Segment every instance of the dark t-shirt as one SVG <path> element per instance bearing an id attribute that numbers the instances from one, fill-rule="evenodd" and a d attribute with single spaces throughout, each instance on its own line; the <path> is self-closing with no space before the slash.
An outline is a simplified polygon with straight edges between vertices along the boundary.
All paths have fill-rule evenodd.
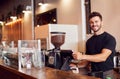
<path id="1" fill-rule="evenodd" d="M 92 55 L 101 53 L 101 50 L 104 48 L 109 49 L 113 52 L 112 53 L 107 59 L 105 62 L 91 62 L 91 65 L 92 71 L 106 71 L 112 69 L 113 69 L 114 66 L 113 59 L 115 53 L 116 41 L 114 37 L 106 32 L 102 33 L 104 34 L 99 35 L 95 35 L 93 36 L 89 39 L 88 40 L 86 44 L 86 54 Z"/>

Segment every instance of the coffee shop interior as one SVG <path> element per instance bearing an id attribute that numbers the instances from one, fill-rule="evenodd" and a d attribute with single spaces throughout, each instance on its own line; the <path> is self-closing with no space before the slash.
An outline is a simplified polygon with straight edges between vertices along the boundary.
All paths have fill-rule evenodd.
<path id="1" fill-rule="evenodd" d="M 68 63 L 72 58 L 72 51 L 79 51 L 84 53 L 85 51 L 85 46 L 87 39 L 89 39 L 93 34 L 89 26 L 88 17 L 91 12 L 96 11 L 100 12 L 103 16 L 104 27 L 103 28 L 109 33 L 113 35 L 116 39 L 117 44 L 116 46 L 116 50 L 117 54 L 114 57 L 114 64 L 115 72 L 118 78 L 119 79 L 120 77 L 120 38 L 119 33 L 120 9 L 119 0 L 85 0 L 0 0 L 0 75 L 3 75 L 0 79 L 57 79 L 55 78 L 62 79 L 101 79 L 97 77 L 101 76 L 99 74 L 96 78 L 96 75 L 92 76 L 89 76 L 85 73 L 89 73 L 86 70 L 82 69 L 77 71 L 77 69 L 74 70 L 70 69 L 69 71 Z M 32 43 L 32 45 L 34 40 L 34 44 L 39 45 L 36 49 L 40 48 L 39 52 L 42 52 L 42 55 L 38 54 L 38 52 L 34 54 L 35 51 L 29 48 L 25 49 L 26 43 Z M 28 64 L 24 66 L 28 57 L 26 57 L 26 61 L 22 55 L 21 51 L 27 52 L 28 50 L 33 53 L 28 55 L 29 54 L 23 56 L 31 56 L 28 60 L 32 57 L 31 63 L 33 62 L 32 66 Z M 53 60 L 50 55 L 54 55 L 55 52 L 61 52 L 62 61 L 58 60 L 60 56 L 55 55 L 56 59 Z M 45 57 L 43 61 L 44 65 L 44 66 L 39 63 L 41 61 L 41 55 L 43 56 Z M 9 75 L 6 78 L 5 74 Z M 56 35 L 59 37 L 54 37 L 54 35 Z M 6 50 L 4 47 L 2 46 L 6 46 Z M 58 65 L 56 65 L 52 63 L 56 63 Z M 33 67 L 37 68 L 35 69 L 31 68 Z M 36 59 L 34 59 L 38 57 L 40 58 Z M 24 45 L 21 44 L 25 43 Z M 24 48 L 21 47 L 23 46 Z M 34 48 L 36 47 L 31 47 Z"/>

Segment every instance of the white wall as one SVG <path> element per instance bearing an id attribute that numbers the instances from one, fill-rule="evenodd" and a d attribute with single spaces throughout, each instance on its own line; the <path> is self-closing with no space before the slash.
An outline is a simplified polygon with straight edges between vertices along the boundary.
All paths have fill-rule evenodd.
<path id="1" fill-rule="evenodd" d="M 81 8 L 81 1 L 79 0 L 59 0 L 55 3 L 49 3 L 51 2 L 47 3 L 44 3 L 47 5 L 43 6 L 39 6 L 35 9 L 37 9 L 36 12 L 37 14 L 42 13 L 48 10 L 55 8 L 57 8 L 57 14 L 58 24 L 79 24 L 80 23 L 81 25 L 81 19 L 78 18 L 81 18 L 81 10 L 80 12 Z"/>
<path id="2" fill-rule="evenodd" d="M 115 36 L 115 37 L 117 41 L 117 45 L 116 50 L 120 50 L 120 34 L 119 36 L 120 32 L 119 30 L 120 26 L 120 7 L 119 9 L 120 5 L 119 2 L 120 4 L 120 0 L 113 0 L 115 1 L 111 0 L 91 0 L 91 10 L 94 11 L 98 11 L 103 15 L 104 29 L 108 32 L 114 36 Z"/>
<path id="3" fill-rule="evenodd" d="M 42 38 L 47 38 L 48 45 L 47 49 L 53 49 L 54 47 L 52 43 L 51 42 L 51 36 L 50 32 L 65 32 L 66 33 L 65 36 L 65 41 L 63 45 L 61 45 L 61 49 L 68 50 L 78 51 L 78 26 L 76 25 L 69 24 L 71 25 L 67 24 L 46 24 L 48 25 L 44 25 L 39 27 L 35 27 L 35 39 Z"/>

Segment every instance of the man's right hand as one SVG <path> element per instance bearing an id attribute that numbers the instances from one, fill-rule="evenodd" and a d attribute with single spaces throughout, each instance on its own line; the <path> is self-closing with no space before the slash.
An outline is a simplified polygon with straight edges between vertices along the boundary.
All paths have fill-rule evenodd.
<path id="1" fill-rule="evenodd" d="M 78 52 L 73 52 L 73 54 L 72 55 L 75 60 L 82 60 L 82 53 Z"/>

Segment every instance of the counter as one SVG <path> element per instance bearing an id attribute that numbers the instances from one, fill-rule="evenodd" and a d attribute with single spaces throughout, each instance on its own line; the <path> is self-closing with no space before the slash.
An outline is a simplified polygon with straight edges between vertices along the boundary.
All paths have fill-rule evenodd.
<path id="1" fill-rule="evenodd" d="M 0 64 L 0 79 L 100 79 L 98 78 L 97 78 L 85 75 L 77 74 L 75 74 L 69 71 L 64 71 L 51 68 L 47 67 L 45 67 L 41 69 L 37 69 L 33 68 L 30 70 L 23 69 L 19 70 L 12 68 L 1 63 Z"/>
<path id="2" fill-rule="evenodd" d="M 31 70 L 27 70 L 22 68 L 21 70 L 15 69 L 5 65 L 1 62 L 0 63 L 0 79 L 99 79 L 101 78 L 96 78 L 91 76 L 83 75 L 82 75 L 84 72 L 84 70 L 80 70 L 80 73 L 76 74 L 71 72 L 72 71 L 64 71 L 60 70 L 47 67 L 45 67 L 41 69 L 32 68 Z M 120 74 L 117 74 L 115 71 L 115 75 L 117 76 L 117 79 L 120 79 Z"/>

